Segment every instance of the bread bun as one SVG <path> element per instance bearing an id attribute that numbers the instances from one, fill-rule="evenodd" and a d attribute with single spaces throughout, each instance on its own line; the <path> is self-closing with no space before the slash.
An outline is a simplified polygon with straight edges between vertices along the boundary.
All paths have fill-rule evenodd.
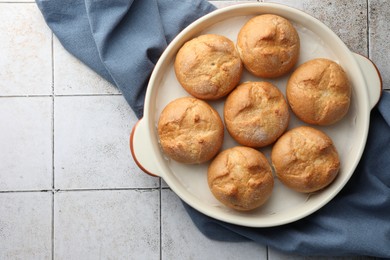
<path id="1" fill-rule="evenodd" d="M 179 162 L 189 164 L 196 164 L 205 162 L 213 158 L 219 151 L 223 143 L 224 127 L 221 119 L 218 113 L 209 105 L 204 101 L 191 97 L 183 97 L 172 101 L 165 107 L 160 115 L 158 123 L 158 133 L 160 144 L 165 154 L 169 157 Z"/>
<path id="2" fill-rule="evenodd" d="M 241 211 L 246 211 L 254 209 L 264 204 L 271 195 L 273 188 L 274 182 L 271 168 L 265 156 L 260 152 L 252 148 L 240 146 L 237 146 L 232 148 L 225 150 L 218 154 L 216 158 L 210 163 L 208 170 L 208 184 L 211 191 L 216 198 L 222 203 L 228 207 Z"/>
<path id="3" fill-rule="evenodd" d="M 177 79 L 186 91 L 195 97 L 206 100 L 213 100 L 218 99 L 228 94 L 239 82 L 241 78 L 243 67 L 241 60 L 233 42 L 224 36 L 212 34 L 206 34 L 193 39 L 185 43 L 178 52 L 175 60 L 174 67 Z"/>
<path id="4" fill-rule="evenodd" d="M 351 91 L 351 87 L 347 76 L 342 67 L 333 61 L 327 59 L 319 58 L 308 61 L 301 65 L 293 72 L 288 81 L 286 91 L 287 99 L 292 110 L 298 118 L 307 123 L 317 125 L 328 125 L 336 123 L 344 117 L 348 111 L 350 105 Z"/>
<path id="5" fill-rule="evenodd" d="M 283 75 L 292 69 L 299 57 L 300 45 L 299 35 L 293 25 L 286 19 L 277 15 L 269 14 L 264 14 L 252 18 L 243 26 L 239 32 L 237 40 L 237 48 L 245 67 L 255 76 L 267 78 L 274 78 Z"/>
<path id="6" fill-rule="evenodd" d="M 241 84 L 233 91 L 229 95 L 224 106 L 224 119 L 226 127 L 230 135 L 240 144 L 251 147 L 264 147 L 274 142 L 287 128 L 289 121 L 289 115 L 288 106 L 283 95 L 277 87 L 267 82 L 246 82 Z"/>
<path id="7" fill-rule="evenodd" d="M 339 171 L 340 163 L 338 154 L 331 138 L 321 131 L 307 126 L 302 126 L 293 129 L 287 132 L 277 140 L 272 149 L 271 158 L 276 175 L 282 183 L 294 190 L 299 192 L 306 193 L 317 191 L 329 185 L 335 178 Z"/>

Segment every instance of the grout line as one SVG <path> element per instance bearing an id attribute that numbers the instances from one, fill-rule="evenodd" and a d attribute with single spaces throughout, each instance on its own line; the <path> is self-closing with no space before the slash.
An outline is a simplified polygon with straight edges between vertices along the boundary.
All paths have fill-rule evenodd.
<path id="1" fill-rule="evenodd" d="M 51 192 L 54 194 L 60 192 L 79 192 L 100 191 L 151 191 L 160 189 L 160 187 L 156 187 L 152 188 L 88 188 L 82 189 L 84 188 L 68 189 L 45 189 L 19 190 L 0 190 L 0 194 L 3 193 L 30 193 L 47 192 Z M 170 189 L 168 188 L 162 188 L 165 189 Z"/>
<path id="2" fill-rule="evenodd" d="M 56 94 L 52 93 L 54 94 L 40 94 L 22 95 L 14 95 L 0 96 L 0 98 L 25 98 L 44 97 L 71 97 L 90 96 L 122 96 L 122 93 L 106 93 L 88 94 Z"/>
<path id="3" fill-rule="evenodd" d="M 49 94 L 36 94 L 31 95 L 12 95 L 4 96 L 0 96 L 0 98 L 28 98 L 43 97 L 50 97 L 53 95 Z"/>
<path id="4" fill-rule="evenodd" d="M 2 193 L 29 193 L 46 192 L 52 192 L 52 189 L 43 189 L 41 190 L 6 190 L 0 191 L 0 195 Z"/>
<path id="5" fill-rule="evenodd" d="M 75 97 L 82 96 L 122 96 L 122 93 L 99 93 L 95 94 L 57 94 L 54 96 L 59 97 L 68 97 L 77 96 Z"/>
<path id="6" fill-rule="evenodd" d="M 55 224 L 55 193 L 53 189 L 52 194 L 52 216 L 51 223 L 52 227 L 51 232 L 51 246 L 52 260 L 54 260 L 54 236 L 55 232 L 54 228 Z"/>
<path id="7" fill-rule="evenodd" d="M 55 104 L 54 83 L 54 36 L 52 32 L 51 35 L 51 65 L 52 71 L 51 69 L 52 75 L 51 79 L 52 89 L 52 217 L 51 242 L 51 246 L 52 260 L 54 260 L 54 253 L 55 255 L 54 248 L 55 222 L 55 178 L 54 153 L 54 147 L 55 143 L 54 139 L 55 135 L 55 130 L 54 126 L 55 122 L 55 115 L 54 108 Z"/>
<path id="8" fill-rule="evenodd" d="M 54 191 L 55 187 L 55 179 L 54 174 L 55 176 L 54 169 L 55 171 L 54 166 L 54 137 L 55 135 L 54 130 L 55 116 L 54 111 L 55 107 L 54 100 L 55 96 L 54 91 L 54 55 L 53 38 L 53 33 L 51 33 L 51 63 L 52 71 L 51 69 L 52 74 L 51 77 L 52 83 L 51 81 L 52 87 L 51 85 L 52 91 L 52 188 Z"/>
<path id="9" fill-rule="evenodd" d="M 60 192 L 81 192 L 100 191 L 152 191 L 160 189 L 158 188 L 160 187 L 156 187 L 154 188 L 89 188 L 83 189 L 79 188 L 73 189 L 55 189 L 54 191 L 55 193 Z"/>

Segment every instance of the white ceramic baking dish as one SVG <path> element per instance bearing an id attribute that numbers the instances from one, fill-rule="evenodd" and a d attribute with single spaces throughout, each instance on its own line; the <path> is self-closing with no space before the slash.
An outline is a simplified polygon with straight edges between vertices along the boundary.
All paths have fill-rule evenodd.
<path id="1" fill-rule="evenodd" d="M 178 196 L 192 207 L 209 216 L 222 221 L 239 225 L 253 227 L 264 227 L 275 226 L 292 222 L 307 216 L 320 208 L 332 199 L 341 190 L 351 177 L 360 159 L 365 146 L 368 130 L 371 110 L 379 100 L 382 87 L 380 75 L 374 64 L 368 59 L 350 51 L 342 41 L 326 26 L 318 20 L 303 12 L 283 5 L 264 3 L 253 3 L 251 4 L 241 4 L 217 10 L 197 20 L 180 33 L 170 44 L 160 58 L 151 76 L 145 97 L 144 116 L 133 128 L 130 138 L 130 147 L 134 160 L 143 171 L 152 175 L 161 177 Z M 339 63 L 345 70 L 353 87 L 352 94 L 352 100 L 349 112 L 343 120 L 332 126 L 318 128 L 326 132 L 333 140 L 339 152 L 341 161 L 341 167 L 338 177 L 330 186 L 320 192 L 309 194 L 300 194 L 288 189 L 275 179 L 275 187 L 269 201 L 259 209 L 249 212 L 239 212 L 226 208 L 215 199 L 209 190 L 207 183 L 207 171 L 208 163 L 200 165 L 184 165 L 168 159 L 163 153 L 159 145 L 156 127 L 160 113 L 167 103 L 176 98 L 188 95 L 177 82 L 173 68 L 173 61 L 178 50 L 185 42 L 200 34 L 213 33 L 224 35 L 235 42 L 237 34 L 242 25 L 251 17 L 266 13 L 277 14 L 290 20 L 297 29 L 301 39 L 301 52 L 298 65 L 312 58 L 321 57 L 329 58 Z M 255 81 L 264 80 L 272 82 L 285 94 L 285 85 L 289 75 L 273 80 L 257 78 L 245 71 L 241 82 L 250 80 Z M 224 149 L 238 144 L 225 132 Z M 224 100 L 209 102 L 222 116 L 223 104 Z M 303 124 L 292 113 L 289 128 Z M 269 158 L 271 147 L 260 149 Z"/>

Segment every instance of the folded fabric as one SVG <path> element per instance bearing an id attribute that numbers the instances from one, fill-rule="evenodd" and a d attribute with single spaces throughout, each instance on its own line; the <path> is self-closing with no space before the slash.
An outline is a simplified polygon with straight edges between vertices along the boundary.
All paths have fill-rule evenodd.
<path id="1" fill-rule="evenodd" d="M 107 80 L 119 88 L 125 98 L 138 117 L 142 117 L 145 92 L 149 77 L 158 59 L 171 40 L 191 22 L 216 8 L 205 0 L 143 0 L 133 1 L 129 0 L 107 1 L 85 0 L 37 0 L 38 5 L 47 23 L 64 47 L 72 54 Z M 252 240 L 282 251 L 304 255 L 367 255 L 390 258 L 390 93 L 384 93 L 379 105 L 373 110 L 367 146 L 361 161 L 350 181 L 338 196 L 317 212 L 297 222 L 273 228 L 248 228 L 224 223 L 208 217 L 184 204 L 189 214 L 199 229 L 207 236 L 213 239 L 228 241 Z"/>
<path id="2" fill-rule="evenodd" d="M 158 59 L 169 43 L 185 27 L 198 18 L 216 9 L 213 5 L 206 1 L 200 0 L 140 0 L 136 1 L 132 0 L 101 1 L 91 0 L 37 0 L 36 2 L 43 15 L 46 22 L 64 47 L 68 51 L 108 81 L 118 87 L 138 118 L 142 117 L 143 111 L 144 98 L 149 77 Z"/>

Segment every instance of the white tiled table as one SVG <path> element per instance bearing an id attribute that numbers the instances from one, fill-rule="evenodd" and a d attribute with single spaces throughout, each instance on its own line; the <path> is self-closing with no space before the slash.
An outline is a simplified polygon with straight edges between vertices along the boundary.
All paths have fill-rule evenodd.
<path id="1" fill-rule="evenodd" d="M 137 119 L 117 89 L 105 81 L 66 52 L 48 28 L 34 2 L 30 1 L 0 0 L 0 259 L 301 259 L 301 257 L 287 255 L 253 243 L 231 243 L 212 241 L 204 237 L 196 228 L 184 210 L 179 199 L 163 182 L 142 173 L 134 163 L 129 152 L 128 143 L 129 134 Z M 390 16 L 390 2 L 383 0 L 336 1 L 306 0 L 302 1 L 278 0 L 277 2 L 297 7 L 315 16 L 332 28 L 353 51 L 370 57 L 377 65 L 382 73 L 385 89 L 390 87 L 390 25 L 387 20 Z M 220 7 L 249 1 L 211 1 Z"/>

